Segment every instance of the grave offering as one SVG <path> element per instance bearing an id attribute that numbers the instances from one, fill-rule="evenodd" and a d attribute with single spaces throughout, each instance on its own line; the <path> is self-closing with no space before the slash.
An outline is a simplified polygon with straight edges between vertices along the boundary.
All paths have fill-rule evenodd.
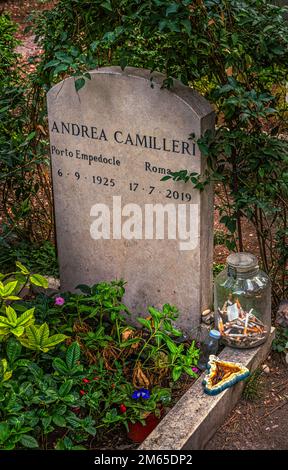
<path id="1" fill-rule="evenodd" d="M 259 270 L 257 258 L 253 255 L 248 253 L 234 253 L 227 258 L 228 268 L 221 272 L 217 277 L 215 281 L 215 311 L 217 315 L 216 323 L 221 334 L 223 342 L 229 346 L 241 348 L 245 348 L 256 347 L 265 341 L 269 334 L 271 326 L 271 294 L 270 281 L 267 275 L 263 272 Z"/>
<path id="2" fill-rule="evenodd" d="M 60 268 L 61 290 L 74 290 L 78 284 L 92 285 L 102 281 L 109 281 L 122 278 L 127 282 L 125 301 L 134 317 L 141 316 L 149 304 L 159 307 L 167 302 L 178 307 L 180 313 L 177 325 L 184 333 L 191 334 L 193 329 L 199 325 L 202 311 L 211 307 L 212 294 L 213 208 L 213 190 L 207 186 L 202 192 L 183 182 L 161 181 L 163 177 L 179 170 L 203 174 L 207 164 L 195 141 L 207 130 L 214 128 L 214 113 L 206 100 L 193 90 L 176 81 L 171 91 L 162 87 L 164 76 L 143 69 L 110 67 L 92 71 L 84 87 L 77 92 L 75 88 L 75 79 L 71 77 L 53 87 L 48 94 L 48 109 L 53 186 L 58 254 Z"/>
<path id="3" fill-rule="evenodd" d="M 248 368 L 239 363 L 230 362 L 221 360 L 215 355 L 210 355 L 208 365 L 208 370 L 203 381 L 204 389 L 205 393 L 212 395 L 216 395 L 226 389 L 234 385 L 238 382 L 248 377 L 250 373 Z"/>

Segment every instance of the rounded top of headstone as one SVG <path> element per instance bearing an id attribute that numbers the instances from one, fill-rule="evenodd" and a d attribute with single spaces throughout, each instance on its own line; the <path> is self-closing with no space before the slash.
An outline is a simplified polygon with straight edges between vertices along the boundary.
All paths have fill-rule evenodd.
<path id="1" fill-rule="evenodd" d="M 160 89 L 163 93 L 169 93 L 173 94 L 181 100 L 200 120 L 208 115 L 215 115 L 211 105 L 202 95 L 192 88 L 185 85 L 178 80 L 173 78 L 173 84 L 169 90 L 167 88 L 163 88 L 163 83 L 166 78 L 164 74 L 146 69 L 134 67 L 127 67 L 123 70 L 118 66 L 111 66 L 109 67 L 102 67 L 89 71 L 90 76 L 90 80 L 86 80 L 86 85 L 77 92 L 75 90 L 75 77 L 68 77 L 51 88 L 47 93 L 48 100 L 57 100 L 59 95 L 66 91 L 66 86 L 70 94 L 73 92 L 81 97 L 89 88 L 94 79 L 102 75 L 112 79 L 116 77 L 128 80 L 145 80 L 151 89 L 156 88 Z"/>
<path id="2" fill-rule="evenodd" d="M 238 272 L 245 272 L 257 269 L 258 267 L 258 260 L 256 256 L 250 253 L 242 252 L 237 252 L 239 253 L 234 253 L 230 254 L 227 258 L 227 262 L 228 266 L 233 268 Z"/>

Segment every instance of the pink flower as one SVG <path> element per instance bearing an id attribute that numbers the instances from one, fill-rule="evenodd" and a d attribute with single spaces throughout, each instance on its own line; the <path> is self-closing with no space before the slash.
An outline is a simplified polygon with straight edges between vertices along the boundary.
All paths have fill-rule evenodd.
<path id="1" fill-rule="evenodd" d="M 90 380 L 86 378 L 84 378 L 82 379 L 83 383 L 88 384 L 86 383 L 90 383 Z"/>
<path id="2" fill-rule="evenodd" d="M 199 371 L 200 370 L 196 367 L 192 367 L 192 371 L 195 373 L 198 373 Z"/>
<path id="3" fill-rule="evenodd" d="M 85 395 L 86 392 L 84 390 L 80 390 L 80 394 L 81 396 Z"/>
<path id="4" fill-rule="evenodd" d="M 65 302 L 64 298 L 60 296 L 57 296 L 55 299 L 55 305 L 60 306 L 62 306 Z"/>

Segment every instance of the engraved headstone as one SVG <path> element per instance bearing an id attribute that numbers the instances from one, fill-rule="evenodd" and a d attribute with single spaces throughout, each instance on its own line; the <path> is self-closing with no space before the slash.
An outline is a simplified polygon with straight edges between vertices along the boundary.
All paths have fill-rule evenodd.
<path id="1" fill-rule="evenodd" d="M 90 72 L 91 78 L 77 93 L 72 76 L 55 86 L 48 92 L 48 110 L 57 242 L 62 290 L 73 290 L 79 284 L 89 284 L 123 278 L 127 281 L 125 300 L 133 315 L 146 315 L 148 304 L 158 307 L 166 303 L 176 305 L 181 313 L 177 325 L 188 333 L 200 323 L 201 311 L 211 306 L 212 286 L 213 214 L 213 191 L 211 186 L 200 192 L 187 183 L 160 180 L 171 172 L 186 169 L 200 174 L 205 169 L 205 162 L 196 143 L 189 137 L 194 132 L 196 140 L 205 130 L 214 126 L 214 115 L 208 102 L 196 92 L 176 81 L 172 89 L 162 88 L 164 76 L 141 69 L 110 67 Z"/>

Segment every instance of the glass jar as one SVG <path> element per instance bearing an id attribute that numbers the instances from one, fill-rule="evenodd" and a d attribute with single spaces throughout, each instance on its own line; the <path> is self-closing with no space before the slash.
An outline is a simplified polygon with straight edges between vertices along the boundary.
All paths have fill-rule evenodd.
<path id="1" fill-rule="evenodd" d="M 203 371 L 207 368 L 207 364 L 209 360 L 209 356 L 212 355 L 216 355 L 218 350 L 219 345 L 219 341 L 221 337 L 220 332 L 216 330 L 211 330 L 208 336 L 204 342 L 202 347 L 202 351 L 198 362 L 197 365 L 198 368 Z"/>
<path id="2" fill-rule="evenodd" d="M 264 343 L 270 333 L 271 323 L 271 286 L 269 278 L 266 273 L 259 269 L 257 257 L 249 253 L 233 253 L 228 256 L 227 261 L 227 267 L 216 277 L 214 285 L 214 302 L 216 325 L 221 334 L 223 343 L 231 347 L 244 348 L 252 348 Z"/>

